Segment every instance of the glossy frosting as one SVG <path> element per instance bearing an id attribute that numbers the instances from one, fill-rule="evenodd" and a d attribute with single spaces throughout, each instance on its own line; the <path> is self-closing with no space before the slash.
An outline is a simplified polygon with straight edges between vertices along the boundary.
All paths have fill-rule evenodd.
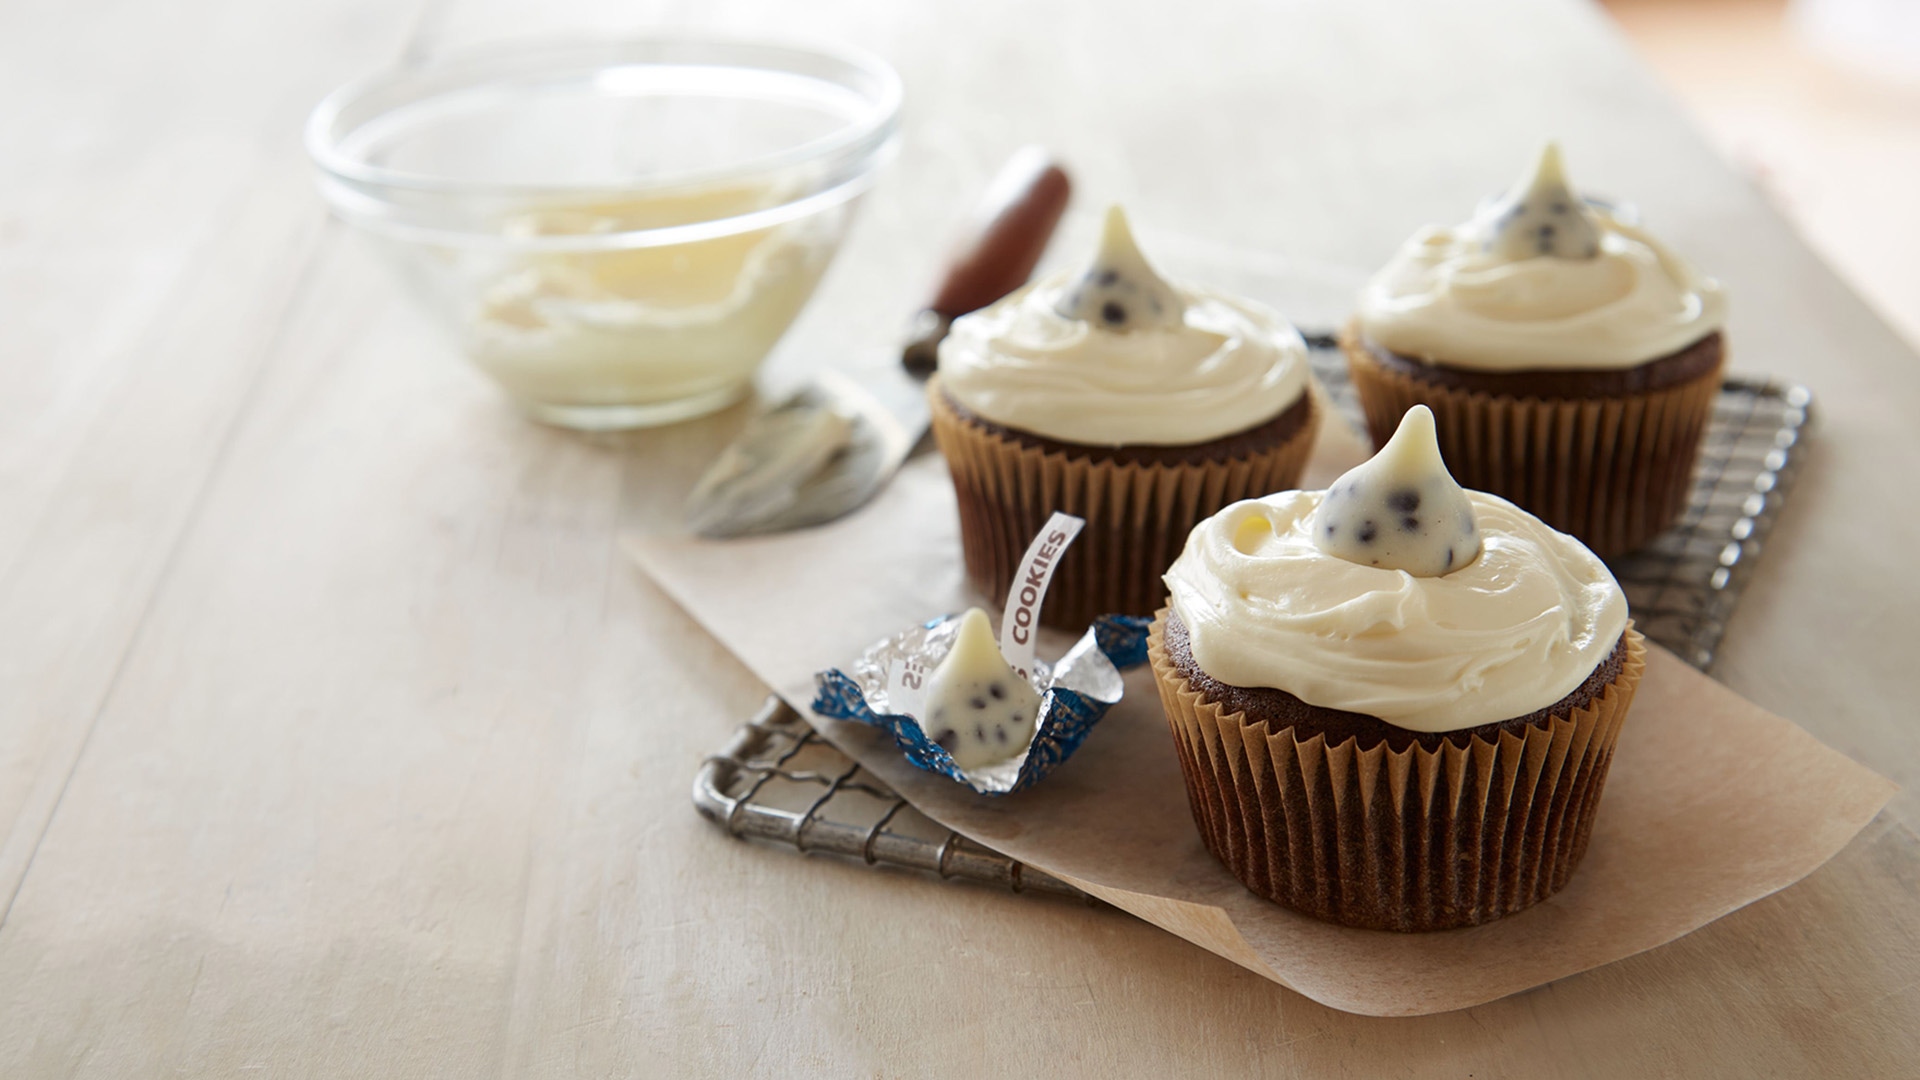
<path id="1" fill-rule="evenodd" d="M 1169 285 L 1140 257 L 1122 218 L 1111 214 L 1102 247 L 1086 270 L 1050 276 L 955 322 L 939 351 L 940 385 L 976 415 L 1004 426 L 1064 442 L 1099 446 L 1196 444 L 1247 430 L 1274 418 L 1297 401 L 1307 385 L 1305 342 L 1287 321 L 1264 306 L 1211 289 Z"/>
<path id="2" fill-rule="evenodd" d="M 1357 317 L 1363 334 L 1376 344 L 1411 358 L 1474 370 L 1618 370 L 1675 353 L 1722 327 L 1727 302 L 1720 284 L 1697 271 L 1658 240 L 1609 209 L 1582 201 L 1566 182 L 1557 148 L 1549 144 L 1526 176 L 1467 223 L 1452 227 L 1430 226 L 1415 234 L 1361 292 Z"/>
<path id="3" fill-rule="evenodd" d="M 1581 685 L 1612 651 L 1627 623 L 1626 599 L 1606 567 L 1584 546 L 1495 495 L 1467 492 L 1483 545 L 1478 559 L 1445 575 L 1426 577 L 1356 563 L 1321 551 L 1310 533 L 1324 491 L 1289 491 L 1234 504 L 1198 525 L 1166 577 L 1175 610 L 1189 630 L 1194 661 L 1210 676 L 1229 685 L 1282 689 L 1313 705 L 1375 716 L 1400 727 L 1421 732 L 1451 731 L 1520 717 L 1551 705 Z"/>
<path id="4" fill-rule="evenodd" d="M 1480 553 L 1480 538 L 1467 494 L 1450 475 L 1441 456 L 1433 415 L 1426 405 L 1416 405 L 1404 415 L 1394 436 L 1368 461 L 1348 471 L 1329 487 L 1311 525 L 1311 534 L 1319 550 L 1354 563 L 1430 577 L 1452 572 L 1470 564 Z"/>

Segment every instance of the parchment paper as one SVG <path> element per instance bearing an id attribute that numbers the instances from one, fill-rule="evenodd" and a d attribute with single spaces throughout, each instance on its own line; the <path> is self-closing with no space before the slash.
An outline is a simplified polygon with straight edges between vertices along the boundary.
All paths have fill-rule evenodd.
<path id="1" fill-rule="evenodd" d="M 777 537 L 711 543 L 674 536 L 628 536 L 628 547 L 645 570 L 702 624 L 827 736 L 931 818 L 1326 1005 L 1369 1015 L 1418 1015 L 1469 1007 L 1623 958 L 1670 941 L 1802 878 L 1838 852 L 1896 791 L 1896 785 L 1821 744 L 1797 725 L 1755 707 L 1650 642 L 1645 679 L 1623 731 L 1587 855 L 1568 888 L 1535 908 L 1482 927 L 1419 935 L 1345 929 L 1292 913 L 1250 894 L 1201 846 L 1151 675 L 1141 668 L 1127 678 L 1127 692 L 1070 762 L 1030 791 L 999 799 L 978 796 L 950 780 L 913 769 L 875 729 L 810 717 L 815 671 L 849 663 L 865 646 L 911 623 L 989 600 L 968 594 L 961 565 L 954 496 L 938 456 L 913 461 L 869 508 L 830 526 Z M 1325 425 L 1305 486 L 1322 486 L 1365 454 L 1357 435 L 1337 420 Z M 1056 657 L 1072 639 L 1057 633 L 1042 641 L 1042 655 Z"/>

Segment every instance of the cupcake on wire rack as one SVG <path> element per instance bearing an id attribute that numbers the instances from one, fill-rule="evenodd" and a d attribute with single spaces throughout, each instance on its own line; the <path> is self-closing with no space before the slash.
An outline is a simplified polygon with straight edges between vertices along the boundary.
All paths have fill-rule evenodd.
<path id="1" fill-rule="evenodd" d="M 1527 175 L 1463 226 L 1430 226 L 1415 234 L 1365 288 L 1341 342 L 1376 445 L 1384 441 L 1413 404 L 1432 408 L 1447 461 L 1465 485 L 1504 496 L 1608 557 L 1634 550 L 1671 525 L 1687 505 L 1693 463 L 1719 387 L 1725 356 L 1725 292 L 1619 210 L 1578 196 L 1566 179 L 1557 145 L 1547 144 Z"/>
<path id="2" fill-rule="evenodd" d="M 1483 923 L 1540 902 L 1566 884 L 1586 849 L 1615 743 L 1643 671 L 1644 644 L 1630 624 L 1625 597 L 1603 563 L 1579 542 L 1497 496 L 1460 489 L 1441 461 L 1430 410 L 1416 405 L 1380 452 L 1324 491 L 1290 491 L 1234 504 L 1199 525 L 1165 579 L 1170 596 L 1149 634 L 1148 651 L 1203 842 L 1252 892 L 1309 915 L 1356 927 L 1418 932 Z"/>
<path id="3" fill-rule="evenodd" d="M 1086 519 L 1085 531 L 1059 567 L 1042 619 L 1049 626 L 1080 628 L 1101 614 L 1150 615 L 1162 597 L 1161 577 L 1196 522 L 1233 501 L 1295 485 L 1311 450 L 1321 413 L 1310 394 L 1305 342 L 1287 321 L 1262 305 L 1205 286 L 1168 283 L 1138 250 L 1123 213 L 1110 209 L 1097 253 L 1082 270 L 1050 276 L 956 322 L 939 350 L 938 372 L 928 386 L 933 431 L 955 483 L 966 566 L 973 586 L 989 597 L 1005 594 L 1031 537 L 1055 510 Z"/>

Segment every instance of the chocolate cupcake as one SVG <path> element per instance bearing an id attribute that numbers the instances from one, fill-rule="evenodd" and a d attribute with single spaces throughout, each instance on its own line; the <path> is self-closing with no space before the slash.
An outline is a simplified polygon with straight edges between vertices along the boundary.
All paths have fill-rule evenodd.
<path id="1" fill-rule="evenodd" d="M 1625 598 L 1602 562 L 1580 543 L 1498 496 L 1460 490 L 1441 463 L 1431 412 L 1416 405 L 1378 455 L 1323 491 L 1291 491 L 1234 504 L 1197 527 L 1165 579 L 1170 595 L 1150 634 L 1149 653 L 1203 843 L 1253 892 L 1290 908 L 1349 926 L 1419 932 L 1479 924 L 1536 904 L 1564 886 L 1586 850 L 1616 739 L 1642 673 L 1645 647 L 1629 622 Z"/>
<path id="2" fill-rule="evenodd" d="M 1607 557 L 1633 550 L 1671 525 L 1687 505 L 1693 465 L 1725 367 L 1725 292 L 1616 209 L 1577 197 L 1565 179 L 1557 147 L 1549 143 L 1528 175 L 1462 226 L 1424 228 L 1368 283 L 1342 341 L 1375 443 L 1390 435 L 1407 409 L 1419 402 L 1434 410 L 1446 459 L 1464 484 L 1508 498 Z"/>
<path id="3" fill-rule="evenodd" d="M 1163 597 L 1162 577 L 1196 522 L 1231 502 L 1295 485 L 1310 453 L 1320 411 L 1309 392 L 1305 344 L 1289 322 L 1262 306 L 1212 289 L 1166 283 L 1141 256 L 1117 207 L 1108 214 L 1099 252 L 1082 272 L 1050 276 L 954 323 L 939 352 L 939 370 L 928 386 L 933 431 L 954 478 L 968 578 L 987 597 L 1005 596 L 1028 543 L 1055 510 L 1075 514 L 1088 522 L 1057 568 L 1042 615 L 1045 625 L 1081 629 L 1100 614 L 1150 615 Z"/>

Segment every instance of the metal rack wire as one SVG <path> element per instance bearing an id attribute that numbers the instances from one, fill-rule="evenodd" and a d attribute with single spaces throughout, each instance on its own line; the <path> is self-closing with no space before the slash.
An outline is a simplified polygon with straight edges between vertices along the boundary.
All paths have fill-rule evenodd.
<path id="1" fill-rule="evenodd" d="M 1644 549 L 1611 564 L 1641 631 L 1703 671 L 1711 665 L 1740 593 L 1787 497 L 1804 453 L 1802 437 L 1810 416 L 1811 393 L 1796 383 L 1731 377 L 1723 384 L 1699 455 L 1689 506 L 1677 524 Z M 1065 882 L 992 851 L 926 818 L 893 791 L 818 736 L 806 721 L 776 697 L 771 697 L 719 753 L 707 758 L 694 782 L 693 801 L 698 811 L 733 835 L 860 859 L 871 865 L 896 867 L 1027 892 L 1095 901 Z M 1358 409 L 1338 353 L 1315 349 L 1315 372 L 1341 409 L 1358 424 Z"/>
<path id="2" fill-rule="evenodd" d="M 1609 563 L 1627 596 L 1637 627 L 1703 671 L 1710 668 L 1731 615 L 1767 535 L 1771 532 L 1804 456 L 1799 445 L 1810 415 L 1811 393 L 1801 384 L 1733 378 L 1724 383 L 1701 447 L 1689 505 L 1676 525 L 1639 551 Z"/>
<path id="3" fill-rule="evenodd" d="M 720 753 L 708 757 L 696 779 L 692 800 L 700 813 L 736 836 L 785 843 L 803 852 L 822 851 L 861 859 L 870 865 L 889 865 L 1028 892 L 1088 899 L 1079 889 L 988 849 L 931 821 L 873 776 L 829 744 L 778 697 L 769 697 L 758 713 L 739 728 Z"/>

